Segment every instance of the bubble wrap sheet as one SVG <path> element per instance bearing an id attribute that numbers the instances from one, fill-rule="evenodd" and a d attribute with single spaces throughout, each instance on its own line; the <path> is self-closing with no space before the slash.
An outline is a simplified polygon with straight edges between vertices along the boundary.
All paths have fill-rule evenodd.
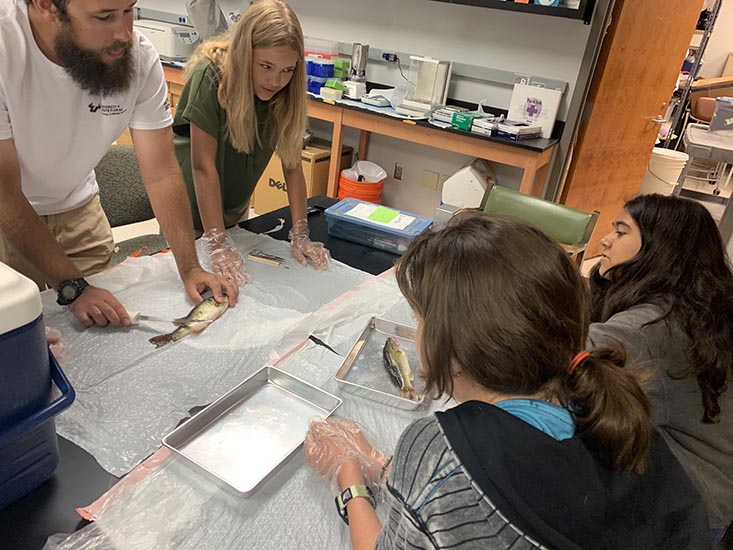
<path id="1" fill-rule="evenodd" d="M 255 247 L 287 259 L 290 269 L 249 261 L 246 266 L 252 281 L 241 289 L 239 303 L 203 332 L 156 350 L 147 339 L 162 332 L 170 332 L 174 327 L 170 323 L 149 322 L 124 329 L 108 327 L 84 330 L 71 313 L 56 305 L 54 292 L 43 294 L 45 324 L 60 331 L 69 346 L 69 356 L 63 367 L 76 391 L 76 403 L 55 419 L 58 433 L 85 449 L 109 472 L 118 476 L 124 474 L 157 448 L 161 441 L 192 408 L 206 405 L 232 388 L 272 359 L 278 342 L 320 307 L 373 276 L 336 262 L 328 273 L 301 267 L 290 256 L 289 243 L 237 229 L 229 235 L 244 255 Z M 172 256 L 168 255 L 130 259 L 111 270 L 90 277 L 91 283 L 112 290 L 126 308 L 152 315 L 174 318 L 186 315 L 193 306 L 178 276 Z"/>
<path id="2" fill-rule="evenodd" d="M 135 550 L 150 549 L 202 550 L 207 549 L 329 549 L 350 548 L 349 529 L 338 519 L 333 502 L 334 489 L 318 474 L 308 468 L 301 451 L 249 498 L 239 497 L 215 484 L 176 456 L 166 459 L 139 483 L 109 499 L 97 514 L 95 522 L 71 535 L 56 535 L 47 541 L 46 550 L 95 549 Z M 339 396 L 334 375 L 371 316 L 381 316 L 401 323 L 414 325 L 414 320 L 393 279 L 372 278 L 309 316 L 313 331 L 333 347 L 336 353 L 310 340 L 296 342 L 294 336 L 281 342 L 279 368 Z M 433 402 L 424 410 L 405 411 L 343 393 L 343 403 L 335 415 L 359 422 L 375 435 L 378 447 L 391 452 L 404 428 L 411 422 L 444 404 Z M 382 504 L 376 510 L 384 522 L 386 511 Z M 294 335 L 302 327 L 294 327 Z"/>

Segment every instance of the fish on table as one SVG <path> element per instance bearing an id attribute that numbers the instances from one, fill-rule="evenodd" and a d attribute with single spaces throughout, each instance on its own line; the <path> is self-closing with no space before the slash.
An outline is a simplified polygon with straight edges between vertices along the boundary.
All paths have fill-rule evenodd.
<path id="1" fill-rule="evenodd" d="M 186 317 L 181 319 L 181 323 L 173 332 L 153 337 L 148 340 L 153 344 L 158 348 L 179 340 L 193 333 L 198 333 L 203 331 L 214 321 L 223 315 L 229 306 L 228 296 L 224 296 L 222 303 L 217 303 L 213 297 L 209 297 L 198 304 L 190 311 Z"/>
<path id="2" fill-rule="evenodd" d="M 419 399 L 416 389 L 413 385 L 414 375 L 410 368 L 407 356 L 397 340 L 388 336 L 383 349 L 383 356 L 384 364 L 394 383 L 399 387 L 401 397 L 416 401 Z"/>

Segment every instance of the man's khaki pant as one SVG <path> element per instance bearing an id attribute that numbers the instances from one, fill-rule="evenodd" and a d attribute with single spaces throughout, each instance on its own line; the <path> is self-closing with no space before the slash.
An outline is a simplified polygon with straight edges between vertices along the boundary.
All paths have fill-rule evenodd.
<path id="1" fill-rule="evenodd" d="M 102 209 L 98 194 L 93 199 L 79 208 L 63 213 L 46 216 L 40 216 L 51 234 L 63 248 L 67 255 L 85 276 L 104 270 L 107 266 L 114 250 L 114 242 L 110 225 Z M 43 289 L 49 284 L 44 275 L 29 262 L 21 250 L 16 249 L 0 232 L 0 260 L 19 272 L 30 278 Z"/>

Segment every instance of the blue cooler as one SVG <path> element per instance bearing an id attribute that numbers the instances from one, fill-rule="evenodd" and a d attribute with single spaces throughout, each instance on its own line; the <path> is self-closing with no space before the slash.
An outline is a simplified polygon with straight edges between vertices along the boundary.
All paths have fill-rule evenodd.
<path id="1" fill-rule="evenodd" d="M 58 463 L 58 449 L 54 417 L 73 402 L 76 394 L 47 346 L 39 290 L 34 282 L 0 262 L 0 381 L 0 492 L 0 509 L 37 487 L 52 475 Z M 60 396 L 52 401 L 52 381 L 60 389 Z"/>

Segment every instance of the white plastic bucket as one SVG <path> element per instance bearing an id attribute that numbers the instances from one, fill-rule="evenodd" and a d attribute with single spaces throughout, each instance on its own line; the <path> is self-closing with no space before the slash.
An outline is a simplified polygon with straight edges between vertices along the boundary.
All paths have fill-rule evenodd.
<path id="1" fill-rule="evenodd" d="M 653 151 L 645 174 L 641 184 L 640 194 L 650 194 L 655 193 L 667 195 L 672 194 L 680 176 L 689 158 L 687 153 L 655 147 Z"/>

